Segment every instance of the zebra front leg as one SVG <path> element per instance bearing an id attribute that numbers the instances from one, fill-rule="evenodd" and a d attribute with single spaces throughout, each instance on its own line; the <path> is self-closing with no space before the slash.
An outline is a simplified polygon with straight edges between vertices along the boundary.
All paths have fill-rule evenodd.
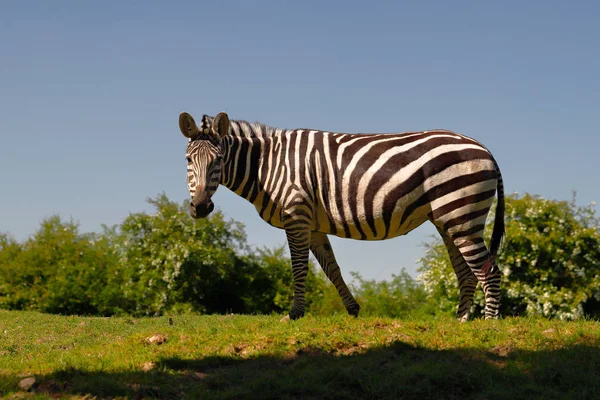
<path id="1" fill-rule="evenodd" d="M 284 219 L 284 223 L 288 244 L 290 250 L 292 269 L 294 281 L 294 294 L 292 307 L 288 318 L 294 320 L 304 316 L 305 310 L 305 284 L 308 271 L 309 251 L 311 236 L 310 228 L 301 220 L 294 219 L 293 214 Z"/>
<path id="2" fill-rule="evenodd" d="M 310 249 L 314 255 L 322 269 L 328 278 L 335 286 L 349 315 L 357 317 L 359 313 L 360 307 L 346 284 L 344 280 L 337 262 L 329 240 L 326 234 L 318 232 L 312 232 L 311 236 Z"/>

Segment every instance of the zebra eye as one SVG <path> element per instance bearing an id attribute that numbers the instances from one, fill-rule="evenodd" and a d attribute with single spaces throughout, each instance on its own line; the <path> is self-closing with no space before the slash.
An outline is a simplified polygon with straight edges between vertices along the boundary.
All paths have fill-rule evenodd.
<path id="1" fill-rule="evenodd" d="M 186 161 L 189 163 L 192 163 L 192 161 L 191 157 L 186 157 Z"/>

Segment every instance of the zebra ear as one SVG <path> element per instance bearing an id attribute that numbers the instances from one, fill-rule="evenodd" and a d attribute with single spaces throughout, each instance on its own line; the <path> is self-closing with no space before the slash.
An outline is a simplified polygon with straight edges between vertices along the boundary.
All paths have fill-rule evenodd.
<path id="1" fill-rule="evenodd" d="M 213 131 L 217 134 L 219 139 L 223 137 L 228 134 L 229 128 L 229 120 L 228 116 L 225 112 L 221 112 L 214 118 L 213 123 Z"/>
<path id="2" fill-rule="evenodd" d="M 200 131 L 196 124 L 194 119 L 191 115 L 186 112 L 182 112 L 179 117 L 179 126 L 181 131 L 184 136 L 190 139 L 196 138 L 200 133 Z"/>

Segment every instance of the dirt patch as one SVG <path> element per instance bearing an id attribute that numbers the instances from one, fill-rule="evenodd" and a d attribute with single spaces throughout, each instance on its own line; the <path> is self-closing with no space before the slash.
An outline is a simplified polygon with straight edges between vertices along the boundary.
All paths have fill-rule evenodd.
<path id="1" fill-rule="evenodd" d="M 399 322 L 395 321 L 383 321 L 379 319 L 375 321 L 374 326 L 376 328 L 398 328 L 402 326 Z"/>
<path id="2" fill-rule="evenodd" d="M 515 349 L 509 345 L 498 345 L 491 349 L 488 354 L 489 358 L 485 360 L 490 364 L 500 369 L 505 368 L 508 364 L 508 360 Z"/>
<path id="3" fill-rule="evenodd" d="M 386 338 L 385 343 L 388 345 L 399 341 L 412 343 L 413 339 L 413 337 L 403 333 L 398 333 L 391 335 Z"/>
<path id="4" fill-rule="evenodd" d="M 329 353 L 324 350 L 323 349 L 311 346 L 308 346 L 297 350 L 296 353 L 297 356 L 326 356 L 331 354 Z"/>
<path id="5" fill-rule="evenodd" d="M 347 356 L 355 354 L 360 354 L 365 352 L 369 347 L 369 345 L 365 343 L 354 343 L 350 344 L 341 342 L 336 344 L 335 345 L 336 349 L 335 354 L 338 355 L 342 355 Z"/>
<path id="6" fill-rule="evenodd" d="M 555 337 L 557 334 L 557 330 L 554 328 L 549 328 L 545 330 L 541 333 L 546 337 Z"/>
<path id="7" fill-rule="evenodd" d="M 238 344 L 233 344 L 229 345 L 226 349 L 226 353 L 231 354 L 233 354 L 244 357 L 248 355 L 253 349 L 252 347 L 247 344 L 243 343 L 236 343 Z"/>
<path id="8" fill-rule="evenodd" d="M 491 349 L 490 352 L 491 353 L 499 357 L 504 358 L 508 357 L 514 350 L 515 349 L 511 346 L 507 345 L 498 345 Z"/>
<path id="9" fill-rule="evenodd" d="M 36 393 L 41 394 L 55 395 L 61 393 L 65 393 L 70 387 L 69 382 L 57 382 L 53 380 L 43 380 L 36 389 Z"/>

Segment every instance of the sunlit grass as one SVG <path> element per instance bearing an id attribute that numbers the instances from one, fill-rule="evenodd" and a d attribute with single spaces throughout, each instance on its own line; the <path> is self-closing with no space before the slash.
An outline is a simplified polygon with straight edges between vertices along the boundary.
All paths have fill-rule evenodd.
<path id="1" fill-rule="evenodd" d="M 156 397 L 171 398 L 430 398 L 600 398 L 600 323 L 591 321 L 567 322 L 528 318 L 511 318 L 495 321 L 475 320 L 462 325 L 451 318 L 425 319 L 353 318 L 341 315 L 324 318 L 308 317 L 287 323 L 278 322 L 281 316 L 178 316 L 154 318 L 92 318 L 0 311 L 0 394 L 42 398 L 71 396 L 82 398 L 87 395 L 102 398 Z M 19 381 L 28 376 L 36 377 L 36 385 L 27 393 L 19 389 Z M 167 339 L 163 344 L 149 344 L 146 339 L 155 334 Z"/>

